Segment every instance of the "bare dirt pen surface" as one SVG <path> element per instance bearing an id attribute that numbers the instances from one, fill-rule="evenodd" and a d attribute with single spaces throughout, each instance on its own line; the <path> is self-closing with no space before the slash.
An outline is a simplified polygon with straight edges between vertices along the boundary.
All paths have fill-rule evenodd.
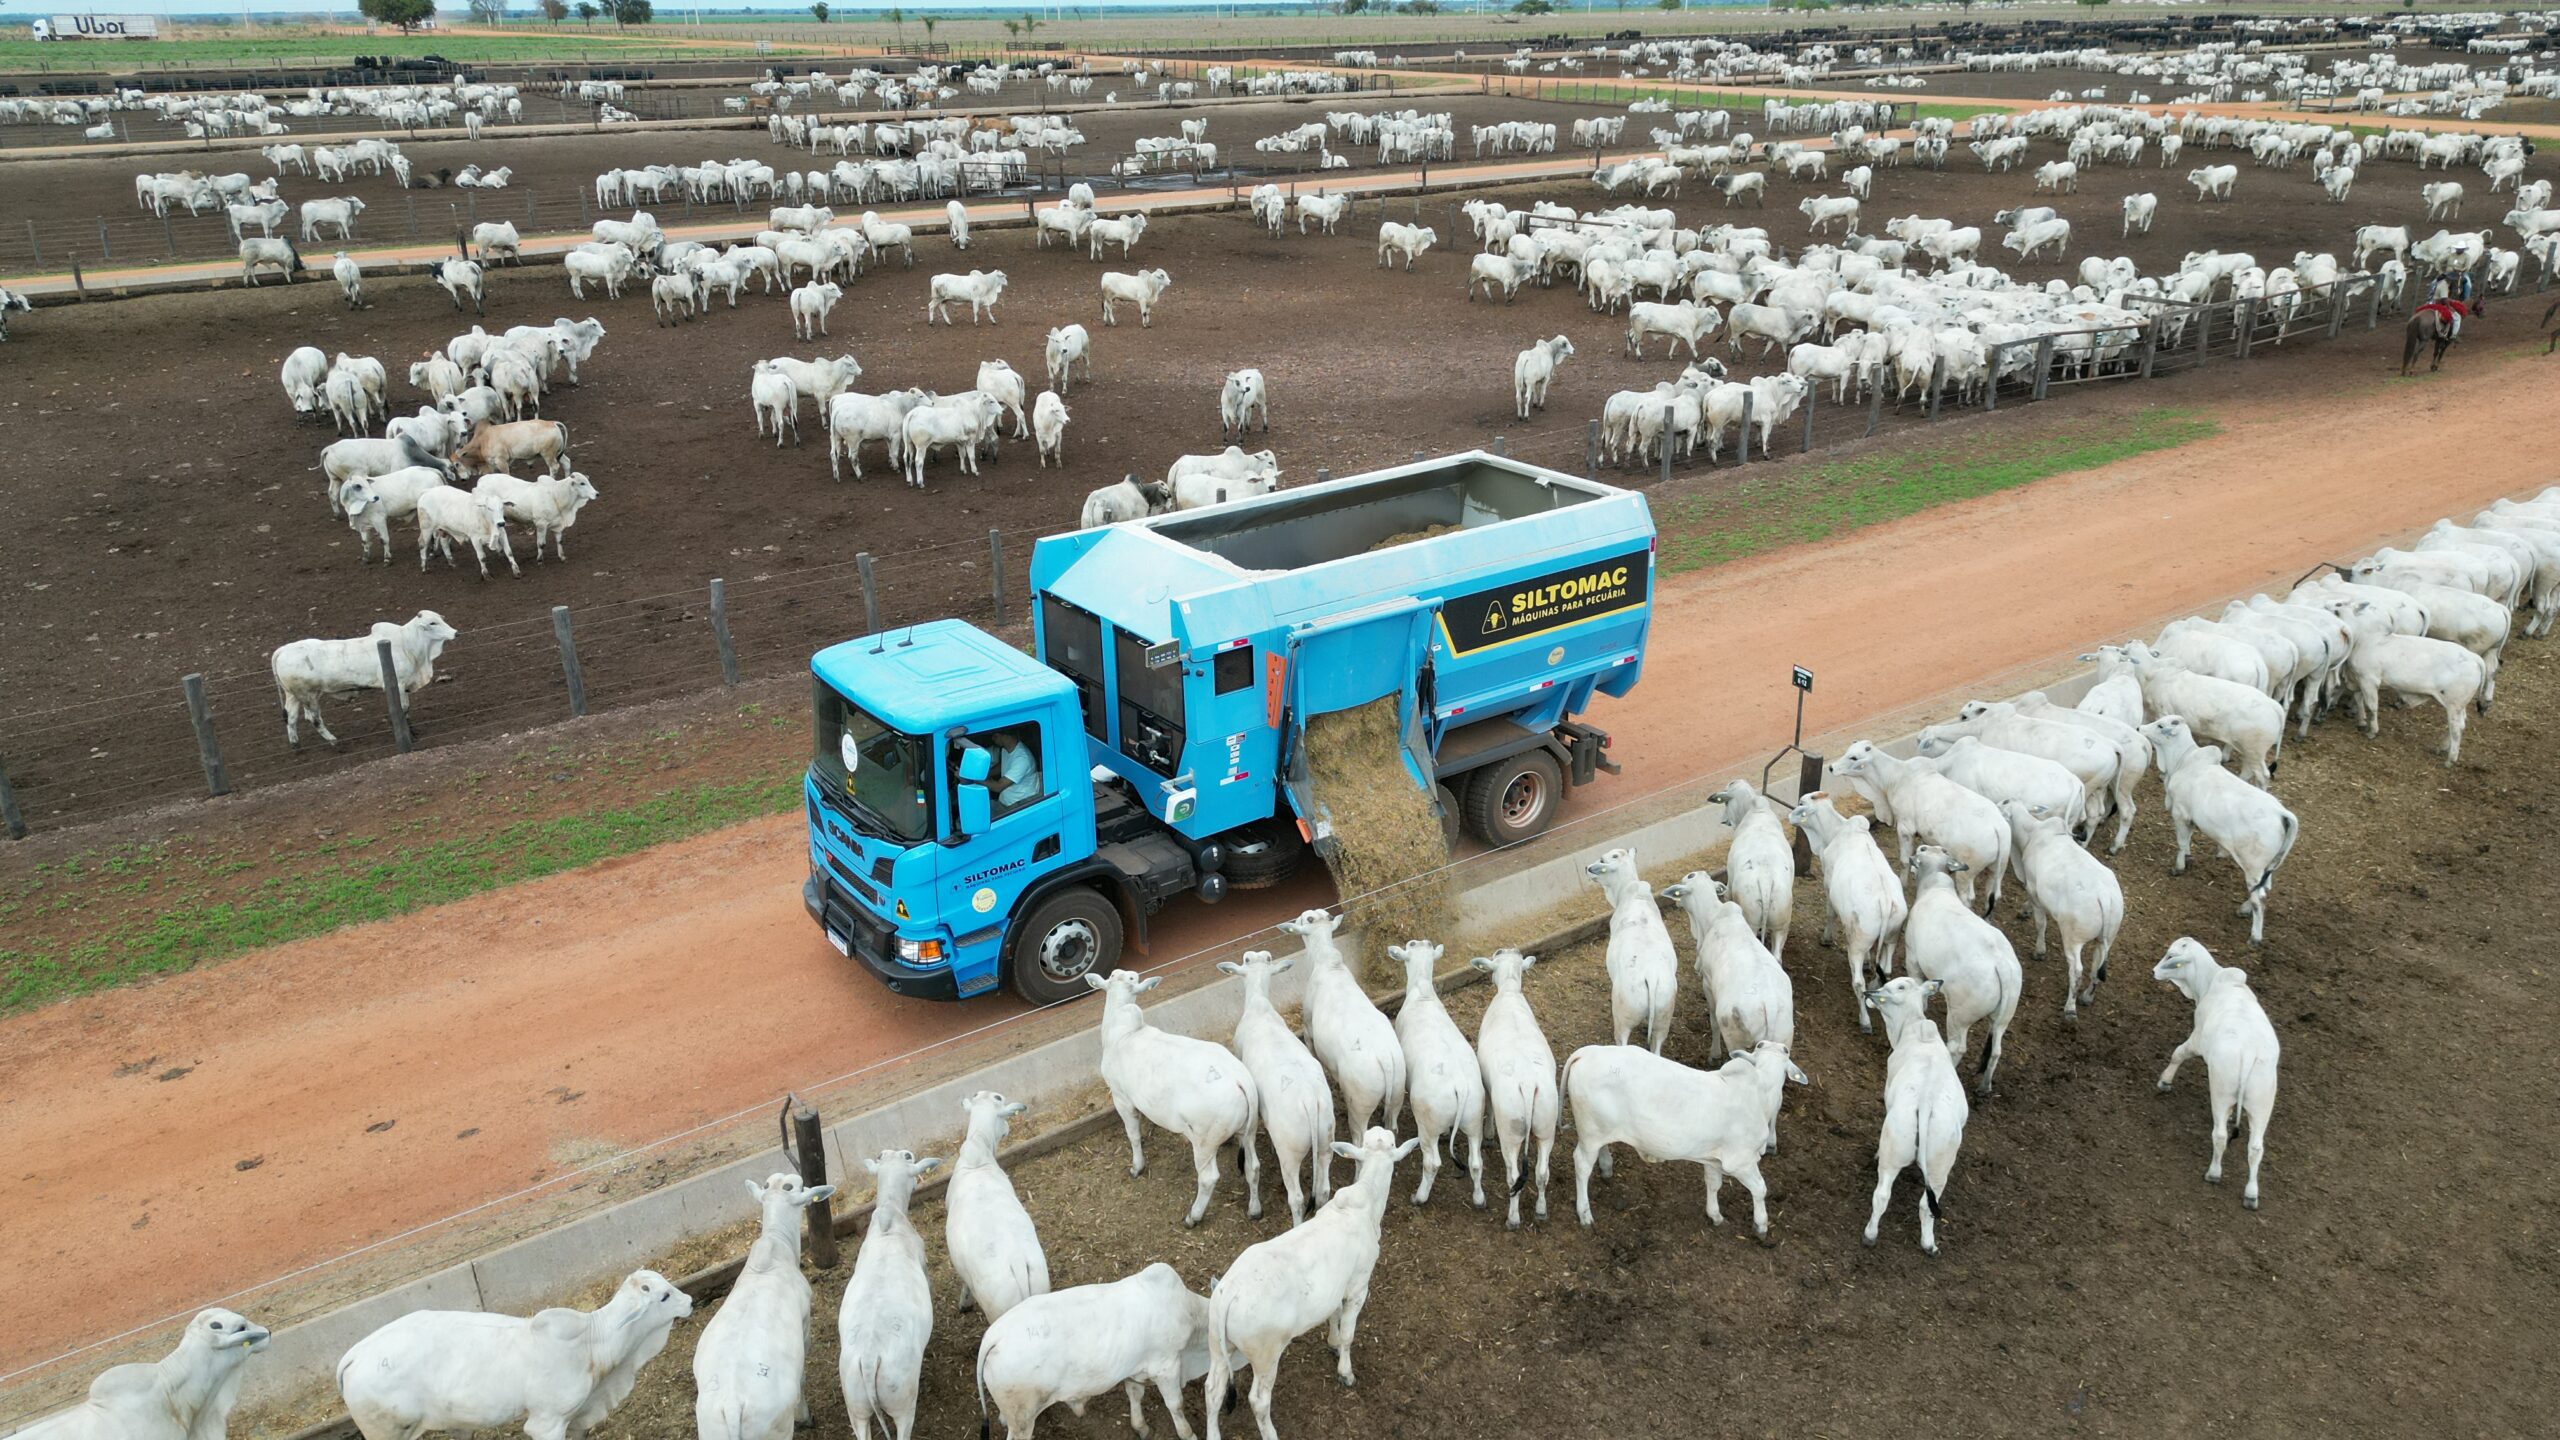
<path id="1" fill-rule="evenodd" d="M 1403 1164 L 1354 1352 L 1359 1388 L 1340 1388 L 1318 1337 L 1300 1338 L 1285 1359 L 1275 1411 L 1287 1434 L 1584 1434 L 1598 1396 L 1648 1414 L 1710 1412 L 1737 1434 L 1908 1434 L 1913 1404 L 1962 1409 L 1966 1434 L 2526 1433 L 2537 1428 L 2548 1329 L 2560 1316 L 2541 1189 L 2560 1148 L 2546 1111 L 2553 1070 L 2529 1001 L 2548 982 L 2545 935 L 2559 902 L 2533 842 L 2560 796 L 2543 758 L 2560 732 L 2560 659 L 2540 645 L 2511 652 L 2498 707 L 2452 771 L 2428 754 L 2441 722 L 2419 711 L 2392 712 L 2377 743 L 2331 725 L 2286 751 L 2279 793 L 2302 816 L 2304 839 L 2275 886 L 2266 949 L 2249 951 L 2226 861 L 2166 876 L 2172 840 L 2153 791 L 2117 869 L 2128 917 L 2095 1009 L 2060 1020 L 2060 963 L 2026 956 L 2032 926 L 2007 906 L 2000 917 L 2028 972 L 1993 1099 L 1975 1102 L 1932 1260 L 1916 1249 L 1915 1186 L 1901 1183 L 1874 1251 L 1859 1246 L 1872 1188 L 1885 1042 L 1856 1032 L 1839 952 L 1815 948 L 1816 884 L 1800 882 L 1788 963 L 1798 1003 L 1797 1057 L 1815 1085 L 1789 1091 L 1769 1176 L 1774 1248 L 1750 1243 L 1746 1195 L 1728 1184 L 1724 1232 L 1706 1226 L 1696 1167 L 1619 1158 L 1616 1179 L 1594 1182 L 1595 1231 L 1573 1225 L 1569 1129 L 1559 1137 L 1549 1220 L 1512 1235 L 1446 1171 L 1427 1210 L 1407 1205 L 1417 1162 Z M 1132 1181 L 1117 1129 L 1014 1171 L 1059 1286 L 1104 1281 L 1166 1259 L 1202 1292 L 1244 1246 L 1286 1226 L 1273 1182 L 1260 1223 L 1246 1220 L 1233 1164 L 1201 1229 L 1177 1226 L 1191 1183 L 1178 1140 L 1152 1131 L 1147 1176 Z M 2240 1145 L 2225 1185 L 2207 1186 L 2204 1078 L 2192 1064 L 2165 1097 L 2152 1084 L 2192 1013 L 2149 969 L 2182 933 L 2246 969 L 2285 1046 L 2259 1212 L 2240 1208 Z M 973 1418 L 972 1367 L 982 1320 L 959 1315 L 937 1206 L 920 1207 L 938 1305 L 919 1434 L 960 1434 Z M 1558 1055 L 1607 1035 L 1600 946 L 1542 958 L 1527 992 Z M 694 1319 L 600 1435 L 664 1436 L 687 1423 Z M 819 1282 L 810 1390 L 822 1438 L 849 1433 L 835 1377 L 835 1316 L 848 1263 Z M 1665 1053 L 1703 1064 L 1703 1022 L 1689 990 Z M 1044 1434 L 1121 1434 L 1116 1398 L 1082 1421 L 1052 1411 Z M 1471 1035 L 1487 991 L 1469 986 L 1449 1003 Z"/>
<path id="2" fill-rule="evenodd" d="M 24 804 L 38 820 L 185 791 L 200 783 L 176 678 L 205 673 L 235 782 L 254 784 L 331 765 L 326 752 L 284 753 L 263 662 L 274 645 L 436 608 L 464 633 L 417 704 L 419 727 L 437 740 L 492 733 L 566 713 L 548 607 L 572 606 L 591 703 L 601 707 L 689 691 L 715 678 L 704 584 L 726 578 L 742 663 L 752 675 L 797 668 L 812 648 L 862 628 L 852 556 L 876 555 L 885 622 L 989 609 L 988 530 L 1007 532 L 1006 569 L 1018 577 L 1031 535 L 1072 525 L 1088 489 L 1217 447 L 1215 388 L 1226 370 L 1256 364 L 1271 378 L 1276 426 L 1266 438 L 1293 481 L 1506 437 L 1516 455 L 1573 469 L 1604 394 L 1671 377 L 1680 361 L 1623 355 L 1623 327 L 1559 288 L 1500 306 L 1462 303 L 1464 230 L 1451 198 L 1385 201 L 1390 215 L 1434 224 L 1443 240 L 1412 274 L 1375 265 L 1376 201 L 1359 204 L 1339 237 L 1262 236 L 1236 214 L 1159 221 L 1127 261 L 1034 250 L 1025 232 L 984 230 L 965 258 L 928 236 L 919 269 L 874 271 L 849 291 L 823 344 L 794 342 L 780 298 L 755 294 L 695 325 L 652 326 L 643 293 L 572 300 L 556 268 L 504 270 L 491 278 L 489 327 L 594 314 L 610 328 L 580 387 L 556 390 L 545 413 L 570 425 L 576 462 L 604 494 L 574 532 L 579 555 L 486 582 L 465 568 L 357 567 L 355 538 L 327 512 L 312 467 L 329 431 L 293 417 L 274 380 L 282 355 L 300 343 L 384 358 L 402 410 L 423 402 L 405 383 L 406 363 L 472 323 L 418 278 L 378 281 L 370 310 L 347 312 L 326 282 L 48 310 L 21 322 L 9 355 L 32 380 L 6 400 L 22 479 L 0 495 L 14 601 L 0 616 L 1 703 L 18 717 L 5 738 Z M 1043 331 L 1072 320 L 1093 331 L 1097 382 L 1071 390 L 1065 470 L 1044 472 L 1018 444 L 974 478 L 938 463 L 920 492 L 895 481 L 873 447 L 866 480 L 829 481 L 815 411 L 803 416 L 808 443 L 778 449 L 754 434 L 744 392 L 749 364 L 765 355 L 853 353 L 866 367 L 861 388 L 967 389 L 981 360 L 1004 358 L 1038 390 Z M 2156 274 L 2193 248 L 2249 248 L 2276 264 L 2298 249 L 2343 250 L 2355 222 L 2419 220 L 2414 169 L 2378 164 L 2351 207 L 2323 205 L 2305 175 L 2248 170 L 2231 205 L 2198 206 L 2157 170 L 2100 169 L 2056 205 L 2080 227 L 2069 263 L 2012 267 L 2037 280 L 2068 274 L 2081 254 L 2125 252 Z M 1990 212 L 2034 200 L 2026 172 L 1886 171 L 1867 214 L 1949 214 L 1997 233 Z M 928 272 L 1003 267 L 1012 281 L 995 326 L 923 326 Z M 1100 326 L 1096 275 L 1115 266 L 1163 266 L 1175 278 L 1154 328 Z M 1520 346 L 1562 332 L 1576 343 L 1547 409 L 1525 425 L 1511 415 L 1509 365 Z M 1760 222 L 1789 250 L 1808 239 L 1792 201 L 1830 188 L 1778 185 L 1767 209 L 1732 210 L 1693 195 L 1674 205 L 1686 222 Z M 2248 384 L 2290 384 L 2307 365 L 2375 366 L 2389 330 L 2250 364 Z M 2153 234 L 2112 240 L 2121 195 L 2140 187 L 2162 193 Z M 372 706 L 349 706 L 332 720 L 359 749 L 380 746 L 388 727 Z M 1517 187 L 1503 198 L 1594 201 L 1587 183 Z M 1825 436 L 1852 423 L 1836 410 L 1821 418 Z"/>

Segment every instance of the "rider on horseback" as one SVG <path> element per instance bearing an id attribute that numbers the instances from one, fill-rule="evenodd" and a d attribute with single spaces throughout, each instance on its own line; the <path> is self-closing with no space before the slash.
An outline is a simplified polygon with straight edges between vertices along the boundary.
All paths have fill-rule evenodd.
<path id="1" fill-rule="evenodd" d="M 2457 269 L 2441 273 L 2431 284 L 2427 303 L 2420 308 L 2435 311 L 2445 329 L 2448 342 L 2459 339 L 2465 316 L 2480 313 L 2481 307 L 2475 303 L 2473 279 L 2470 271 Z"/>

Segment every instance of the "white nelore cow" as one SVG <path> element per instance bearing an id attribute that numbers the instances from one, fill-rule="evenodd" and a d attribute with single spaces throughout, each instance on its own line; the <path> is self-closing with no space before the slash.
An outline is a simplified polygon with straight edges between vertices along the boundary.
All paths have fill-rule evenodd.
<path id="1" fill-rule="evenodd" d="M 1577 1218 L 1586 1229 L 1595 1224 L 1588 1191 L 1595 1167 L 1605 1179 L 1613 1172 L 1609 1147 L 1624 1143 L 1648 1161 L 1696 1161 L 1704 1167 L 1709 1223 L 1723 1224 L 1718 1195 L 1727 1174 L 1740 1181 L 1752 1198 L 1756 1236 L 1766 1241 L 1769 1234 L 1765 1184 L 1758 1161 L 1771 1144 L 1785 1084 L 1809 1082 L 1778 1041 L 1766 1040 L 1730 1058 L 1720 1070 L 1701 1071 L 1631 1045 L 1585 1046 L 1569 1055 L 1561 1076 L 1574 1127 Z"/>
<path id="2" fill-rule="evenodd" d="M 1279 487 L 1281 472 L 1275 453 L 1267 449 L 1249 454 L 1232 445 L 1217 455 L 1183 455 L 1169 466 L 1165 483 L 1172 493 L 1174 510 L 1188 510 L 1264 494 Z"/>
<path id="3" fill-rule="evenodd" d="M 1379 1252 L 1381 1225 L 1396 1162 L 1423 1144 L 1420 1136 L 1398 1143 L 1392 1131 L 1375 1126 L 1366 1131 L 1359 1145 L 1336 1141 L 1331 1152 L 1356 1163 L 1355 1177 L 1305 1224 L 1244 1249 L 1213 1288 L 1209 1307 L 1208 1368 L 1203 1396 L 1210 1438 L 1216 1440 L 1237 1351 L 1254 1372 L 1247 1396 L 1265 1440 L 1275 1435 L 1270 1411 L 1282 1356 L 1291 1341 L 1322 1323 L 1337 1358 L 1336 1373 L 1346 1386 L 1355 1382 L 1351 1351 Z"/>
<path id="4" fill-rule="evenodd" d="M 1391 266 L 1393 259 L 1400 256 L 1407 271 L 1414 269 L 1414 261 L 1439 241 L 1435 229 L 1391 221 L 1381 224 L 1378 237 L 1378 264 L 1382 267 Z"/>
<path id="5" fill-rule="evenodd" d="M 2185 1061 L 2200 1056 L 2206 1061 L 2211 1112 L 2211 1160 L 2205 1179 L 2220 1184 L 2227 1134 L 2244 1118 L 2249 1126 L 2248 1177 L 2243 1193 L 2243 1206 L 2254 1211 L 2259 1205 L 2259 1173 L 2266 1132 L 2277 1095 L 2280 1042 L 2243 969 L 2220 966 L 2205 947 L 2189 936 L 2175 940 L 2153 971 L 2154 978 L 2174 986 L 2194 1002 L 2195 1016 L 2191 1033 L 2176 1047 L 2158 1081 L 2158 1090 L 2168 1092 Z"/>
<path id="6" fill-rule="evenodd" d="M 1106 326 L 1116 326 L 1116 307 L 1123 302 L 1137 306 L 1142 328 L 1151 327 L 1152 306 L 1159 301 L 1171 282 L 1168 272 L 1159 268 L 1132 273 L 1105 270 L 1100 278 L 1103 318 Z"/>
<path id="7" fill-rule="evenodd" d="M 365 637 L 349 639 L 303 639 L 277 647 L 269 662 L 285 715 L 288 744 L 298 749 L 299 721 L 308 718 L 326 743 L 338 744 L 322 717 L 319 701 L 383 688 L 377 643 L 388 639 L 404 700 L 433 680 L 436 657 L 457 632 L 435 611 L 422 610 L 405 624 L 377 623 Z"/>
<path id="8" fill-rule="evenodd" d="M 1559 335 L 1524 349 L 1516 358 L 1513 375 L 1515 406 L 1518 419 L 1527 421 L 1533 408 L 1544 408 L 1549 385 L 1560 363 L 1576 353 L 1569 337 Z"/>
<path id="9" fill-rule="evenodd" d="M 1045 1294 L 1049 1286 L 1048 1267 L 1038 1233 L 997 1156 L 1010 1130 L 1010 1120 L 1028 1108 L 994 1091 L 978 1091 L 962 1101 L 968 1127 L 945 1193 L 946 1247 L 962 1285 L 961 1307 L 978 1306 L 992 1323 L 1029 1298 Z"/>
<path id="10" fill-rule="evenodd" d="M 789 1435 L 795 1421 L 807 1423 L 810 1412 L 803 1384 L 813 1293 L 799 1261 L 805 1210 L 832 1197 L 834 1185 L 807 1186 L 796 1172 L 776 1172 L 763 1184 L 744 1182 L 760 1210 L 761 1227 L 727 1296 L 700 1333 L 693 1358 L 697 1431 L 702 1440 L 768 1440 Z"/>
<path id="11" fill-rule="evenodd" d="M 923 1240 L 908 1213 L 917 1179 L 941 1167 L 939 1157 L 919 1158 L 905 1149 L 888 1149 L 862 1162 L 875 1179 L 874 1210 L 839 1308 L 839 1375 L 847 1410 L 858 1434 L 867 1435 L 875 1420 L 886 1436 L 903 1437 L 911 1433 L 933 1316 Z"/>
<path id="12" fill-rule="evenodd" d="M 1399 1124 L 1408 1082 L 1403 1051 L 1391 1023 L 1372 1000 L 1354 970 L 1353 961 L 1336 940 L 1342 917 L 1317 907 L 1275 927 L 1300 938 L 1310 967 L 1300 1011 L 1309 1045 L 1331 1075 L 1342 1096 L 1344 1116 L 1353 1132 L 1364 1131 L 1375 1113 L 1391 1131 Z"/>
<path id="13" fill-rule="evenodd" d="M 1925 1012 L 1926 999 L 1941 992 L 1941 984 L 1905 976 L 1890 980 L 1862 998 L 1883 1020 L 1891 1043 L 1884 1090 L 1885 1117 L 1879 1135 L 1876 1184 L 1863 1242 L 1872 1248 L 1901 1170 L 1918 1167 L 1922 1190 L 1918 1212 L 1922 1250 L 1934 1256 L 1938 1250 L 1934 1225 L 1941 1212 L 1941 1200 L 1961 1144 L 1970 1109 L 1944 1037 Z"/>
<path id="14" fill-rule="evenodd" d="M 1119 1389 L 1129 1395 L 1134 1415 L 1142 1402 L 1142 1385 L 1154 1385 L 1181 1435 L 1191 1434 L 1182 1413 L 1182 1387 L 1208 1374 L 1208 1301 L 1187 1289 L 1171 1265 L 1160 1262 L 1117 1282 L 1079 1286 L 1031 1297 L 990 1324 L 978 1348 L 976 1372 L 982 1415 L 990 1399 L 1007 1428 L 1007 1440 L 1029 1440 L 1041 1413 L 1059 1403 L 1077 1407 Z M 1241 1357 L 1231 1357 L 1230 1368 L 1241 1367 Z"/>
<path id="15" fill-rule="evenodd" d="M 221 1440 L 240 1388 L 246 1359 L 267 1347 L 269 1331 L 228 1309 L 208 1308 L 193 1316 L 174 1350 L 156 1362 L 122 1364 L 108 1368 L 92 1380 L 83 1403 L 16 1432 L 16 1440 Z"/>
<path id="16" fill-rule="evenodd" d="M 1142 1118 L 1183 1135 L 1191 1144 L 1198 1187 L 1184 1223 L 1195 1227 L 1205 1215 L 1219 1176 L 1218 1153 L 1231 1143 L 1240 1147 L 1250 1218 L 1260 1217 L 1259 1164 L 1252 1138 L 1258 1122 L 1257 1099 L 1246 1068 L 1224 1045 L 1160 1030 L 1146 1021 L 1136 996 L 1161 984 L 1161 979 L 1116 969 L 1108 977 L 1087 973 L 1085 985 L 1105 993 L 1100 1069 L 1131 1146 L 1131 1175 L 1143 1174 Z"/>
<path id="17" fill-rule="evenodd" d="M 969 305 L 974 326 L 983 314 L 987 323 L 996 323 L 995 308 L 1007 283 L 1005 272 L 972 270 L 965 275 L 937 274 L 931 277 L 926 315 L 929 324 L 937 317 L 946 325 L 953 323 L 947 308 L 952 301 L 964 301 Z"/>
<path id="18" fill-rule="evenodd" d="M 1431 941 L 1419 939 L 1387 947 L 1388 956 L 1403 965 L 1406 977 L 1405 997 L 1393 1023 L 1404 1054 L 1416 1133 L 1431 1142 L 1423 1148 L 1423 1170 L 1412 1202 L 1427 1204 L 1439 1169 L 1444 1144 L 1454 1158 L 1462 1135 L 1473 1203 L 1480 1210 L 1485 1204 L 1481 1140 L 1486 1104 L 1482 1069 L 1468 1041 L 1449 1014 L 1437 988 L 1437 965 L 1445 949 Z"/>
<path id="19" fill-rule="evenodd" d="M 1645 1030 L 1645 1047 L 1658 1055 L 1669 1033 L 1678 990 L 1676 950 L 1650 885 L 1640 875 L 1634 849 L 1612 848 L 1586 867 L 1586 875 L 1600 887 L 1610 908 L 1605 963 L 1611 990 L 1611 1027 L 1614 1043 L 1625 1046 L 1637 1027 Z"/>
<path id="20" fill-rule="evenodd" d="M 645 1268 L 628 1275 L 608 1302 L 592 1312 L 553 1307 L 528 1318 L 478 1312 L 416 1311 L 378 1328 L 347 1351 L 335 1370 L 340 1394 L 364 1440 L 413 1440 L 424 1433 L 522 1428 L 541 1440 L 582 1437 L 628 1396 L 641 1369 L 665 1347 L 673 1323 L 690 1315 L 693 1303 L 684 1290 Z"/>

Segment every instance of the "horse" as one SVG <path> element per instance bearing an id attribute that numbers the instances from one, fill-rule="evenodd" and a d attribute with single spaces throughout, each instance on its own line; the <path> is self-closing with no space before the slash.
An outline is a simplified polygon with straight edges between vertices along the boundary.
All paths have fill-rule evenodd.
<path id="1" fill-rule="evenodd" d="M 2405 328 L 2402 376 L 2408 375 L 2421 344 L 2433 343 L 2430 371 L 2440 370 L 2445 352 L 2459 340 L 2463 317 L 2485 315 L 2485 303 L 2475 298 L 2470 275 L 2464 271 L 2455 271 L 2439 277 L 2431 287 L 2430 300 L 2414 309 Z"/>
<path id="2" fill-rule="evenodd" d="M 2405 327 L 2405 340 L 2401 375 L 2408 375 L 2421 345 L 2432 341 L 2433 349 L 2431 371 L 2440 370 L 2445 353 L 2459 338 L 2459 314 L 2467 308 L 2457 301 L 2442 300 L 2430 302 L 2415 309 Z"/>

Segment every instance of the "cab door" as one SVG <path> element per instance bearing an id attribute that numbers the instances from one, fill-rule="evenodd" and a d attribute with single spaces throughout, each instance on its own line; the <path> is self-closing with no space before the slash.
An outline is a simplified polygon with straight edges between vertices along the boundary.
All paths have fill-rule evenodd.
<path id="1" fill-rule="evenodd" d="M 937 872 L 937 906 L 955 940 L 954 968 L 964 995 L 994 986 L 998 977 L 997 958 L 1008 919 L 1023 891 L 1058 864 L 1067 849 L 1064 832 L 1072 813 L 1067 786 L 1089 783 L 1081 764 L 1083 740 L 1034 715 L 998 716 L 980 723 L 965 737 L 998 757 L 991 781 L 991 820 L 986 831 L 959 840 L 956 772 L 962 739 L 945 739 L 940 759 L 943 829 Z M 1028 781 L 1010 781 L 1002 766 L 1006 746 L 1021 745 L 1037 761 Z M 998 797 L 1019 785 L 1016 798 L 1005 802 Z"/>

